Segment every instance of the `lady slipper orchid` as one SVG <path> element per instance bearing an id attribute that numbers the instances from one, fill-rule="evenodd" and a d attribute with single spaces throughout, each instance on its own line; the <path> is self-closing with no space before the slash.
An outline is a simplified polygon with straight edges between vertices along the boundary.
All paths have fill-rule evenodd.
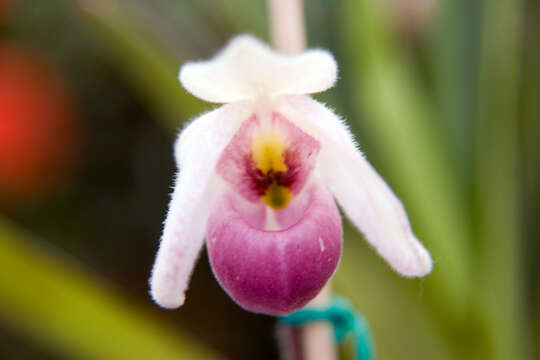
<path id="1" fill-rule="evenodd" d="M 153 299 L 164 308 L 176 308 L 183 304 L 190 275 L 205 240 L 212 269 L 221 286 L 240 306 L 250 311 L 278 315 L 287 314 L 301 308 L 318 293 L 334 273 L 342 253 L 342 226 L 335 199 L 352 222 L 393 269 L 407 277 L 423 276 L 431 272 L 432 262 L 429 254 L 412 232 L 403 206 L 387 185 L 364 158 L 343 121 L 325 106 L 306 95 L 326 90 L 334 85 L 338 67 L 331 54 L 322 50 L 310 50 L 298 55 L 286 55 L 275 52 L 251 36 L 243 35 L 232 40 L 227 47 L 212 60 L 184 64 L 180 72 L 180 82 L 192 94 L 206 101 L 226 104 L 193 120 L 181 133 L 175 145 L 175 155 L 179 171 L 150 283 Z"/>

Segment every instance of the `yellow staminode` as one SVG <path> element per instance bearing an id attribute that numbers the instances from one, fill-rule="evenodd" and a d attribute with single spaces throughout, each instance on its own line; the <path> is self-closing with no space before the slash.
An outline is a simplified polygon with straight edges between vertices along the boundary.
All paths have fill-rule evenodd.
<path id="1" fill-rule="evenodd" d="M 271 171 L 275 172 L 285 172 L 289 169 L 283 160 L 283 154 L 285 150 L 285 144 L 282 137 L 277 133 L 271 132 L 269 133 L 264 133 L 254 137 L 252 145 L 252 154 L 256 168 L 267 174 Z M 279 185 L 274 180 L 267 189 L 263 198 L 264 203 L 270 207 L 277 210 L 285 208 L 292 198 L 292 194 L 289 188 Z"/>
<path id="2" fill-rule="evenodd" d="M 289 170 L 283 160 L 283 154 L 285 149 L 285 145 L 282 137 L 278 134 L 274 132 L 266 133 L 254 137 L 252 145 L 252 153 L 256 168 L 257 168 L 266 174 L 271 170 L 275 172 L 283 172 Z"/>

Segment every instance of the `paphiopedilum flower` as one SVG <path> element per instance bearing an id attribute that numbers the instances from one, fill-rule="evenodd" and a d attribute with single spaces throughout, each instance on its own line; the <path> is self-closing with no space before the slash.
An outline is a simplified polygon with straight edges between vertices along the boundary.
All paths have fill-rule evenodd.
<path id="1" fill-rule="evenodd" d="M 236 38 L 212 60 L 184 64 L 178 77 L 185 88 L 200 99 L 224 105 L 195 119 L 181 132 L 175 145 L 175 156 L 179 170 L 151 280 L 151 292 L 155 301 L 163 307 L 175 308 L 183 304 L 190 276 L 205 239 L 212 269 L 221 286 L 239 305 L 250 311 L 279 315 L 287 314 L 302 307 L 318 293 L 334 273 L 342 253 L 342 226 L 335 199 L 351 221 L 394 270 L 407 277 L 423 276 L 431 271 L 432 262 L 429 254 L 412 232 L 402 204 L 363 156 L 344 122 L 330 110 L 307 95 L 329 89 L 336 82 L 337 66 L 332 54 L 322 50 L 311 50 L 295 56 L 277 53 L 251 36 L 244 35 Z"/>

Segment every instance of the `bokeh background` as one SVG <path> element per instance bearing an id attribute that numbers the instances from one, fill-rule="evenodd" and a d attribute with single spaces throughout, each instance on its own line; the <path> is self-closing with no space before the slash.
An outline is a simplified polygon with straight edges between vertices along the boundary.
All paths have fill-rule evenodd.
<path id="1" fill-rule="evenodd" d="M 268 41 L 267 5 L 261 0 L 0 0 L 0 358 L 8 360 L 61 359 L 277 359 L 274 318 L 244 312 L 227 297 L 213 278 L 204 252 L 198 262 L 185 306 L 176 312 L 159 309 L 149 298 L 147 281 L 157 246 L 173 176 L 172 141 L 184 122 L 213 106 L 198 101 L 181 88 L 175 77 L 181 62 L 210 56 L 234 34 L 248 32 Z M 329 48 L 340 64 L 340 80 L 335 88 L 317 97 L 346 117 L 365 153 L 406 204 L 414 230 L 436 260 L 433 273 L 425 279 L 403 279 L 393 272 L 345 221 L 345 253 L 332 285 L 335 291 L 347 296 L 371 323 L 379 359 L 540 359 L 539 347 L 540 131 L 540 3 L 536 0 L 305 0 L 309 46 Z"/>

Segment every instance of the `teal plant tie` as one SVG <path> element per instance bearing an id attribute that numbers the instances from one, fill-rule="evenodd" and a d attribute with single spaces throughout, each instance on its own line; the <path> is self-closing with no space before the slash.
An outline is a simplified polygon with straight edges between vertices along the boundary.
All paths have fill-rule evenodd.
<path id="1" fill-rule="evenodd" d="M 355 312 L 351 304 L 344 298 L 340 296 L 334 296 L 329 306 L 324 308 L 305 308 L 283 317 L 279 317 L 279 321 L 285 324 L 293 326 L 298 326 L 317 321 L 329 321 L 333 326 L 336 343 L 342 344 L 348 334 L 353 335 L 356 358 L 358 360 L 371 360 L 374 356 L 373 345 L 368 325 L 364 318 Z"/>

